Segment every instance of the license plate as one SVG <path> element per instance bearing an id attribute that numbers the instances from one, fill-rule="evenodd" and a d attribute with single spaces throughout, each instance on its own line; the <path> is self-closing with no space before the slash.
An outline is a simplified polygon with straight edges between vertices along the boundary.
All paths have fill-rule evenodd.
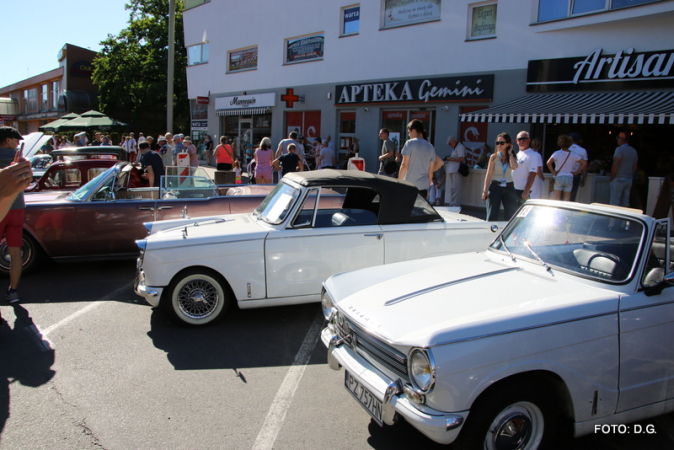
<path id="1" fill-rule="evenodd" d="M 351 376 L 349 372 L 345 370 L 345 387 L 360 404 L 375 420 L 380 426 L 383 426 L 382 417 L 382 413 L 383 407 L 382 402 L 378 399 L 355 378 Z"/>

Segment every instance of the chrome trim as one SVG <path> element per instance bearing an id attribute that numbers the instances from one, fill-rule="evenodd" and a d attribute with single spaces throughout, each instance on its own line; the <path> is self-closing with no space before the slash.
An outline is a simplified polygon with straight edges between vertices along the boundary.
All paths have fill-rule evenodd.
<path id="1" fill-rule="evenodd" d="M 464 419 L 463 417 L 459 416 L 451 416 L 446 418 L 446 431 L 449 431 L 457 428 L 463 425 Z"/>
<path id="2" fill-rule="evenodd" d="M 512 267 L 485 273 L 443 283 L 420 290 L 412 293 L 406 294 L 403 296 L 389 300 L 384 303 L 384 306 L 389 306 L 414 297 L 438 290 L 454 285 L 469 281 L 475 280 L 512 271 L 524 270 L 519 267 Z"/>
<path id="3" fill-rule="evenodd" d="M 328 352 L 327 356 L 328 362 L 329 367 L 333 370 L 340 370 L 341 366 L 337 360 L 333 355 L 333 349 L 343 344 L 346 339 L 340 339 L 338 335 L 333 335 L 330 339 L 328 347 Z"/>
<path id="4" fill-rule="evenodd" d="M 402 392 L 402 383 L 400 379 L 397 379 L 389 384 L 386 389 L 384 395 L 383 403 L 382 420 L 385 424 L 389 425 L 393 425 L 395 421 L 396 410 L 395 409 L 391 402 L 394 396 L 399 396 Z"/>
<path id="5" fill-rule="evenodd" d="M 143 225 L 147 231 L 149 233 L 147 233 L 148 235 L 152 234 L 152 232 L 153 222 L 144 222 Z"/>

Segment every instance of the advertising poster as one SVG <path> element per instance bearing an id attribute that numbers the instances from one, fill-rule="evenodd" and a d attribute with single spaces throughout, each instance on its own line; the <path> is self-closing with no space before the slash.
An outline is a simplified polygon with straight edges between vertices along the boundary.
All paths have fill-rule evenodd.
<path id="1" fill-rule="evenodd" d="M 232 72 L 235 71 L 255 69 L 257 68 L 258 52 L 258 47 L 243 49 L 229 52 L 229 60 L 228 71 Z"/>
<path id="2" fill-rule="evenodd" d="M 385 0 L 384 23 L 384 28 L 402 26 L 436 20 L 440 20 L 441 4 L 441 0 Z"/>
<path id="3" fill-rule="evenodd" d="M 494 36 L 496 33 L 496 16 L 497 4 L 492 4 L 483 6 L 475 7 L 473 9 L 471 33 L 471 38 L 476 38 L 488 36 Z"/>
<path id="4" fill-rule="evenodd" d="M 323 58 L 324 44 L 324 35 L 320 34 L 293 40 L 287 40 L 286 57 L 286 62 L 291 63 L 307 61 Z"/>

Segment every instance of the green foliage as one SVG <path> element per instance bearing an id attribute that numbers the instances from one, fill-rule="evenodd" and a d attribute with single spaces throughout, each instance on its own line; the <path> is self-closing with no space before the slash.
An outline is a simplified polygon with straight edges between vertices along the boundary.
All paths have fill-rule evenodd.
<path id="1" fill-rule="evenodd" d="M 169 0 L 132 0 L 124 7 L 131 12 L 128 27 L 122 30 L 117 36 L 111 35 L 100 44 L 104 47 L 94 61 L 93 81 L 99 88 L 99 109 L 107 115 L 131 124 L 134 130 L 157 134 L 166 131 L 166 104 L 167 84 L 169 15 Z M 184 44 L 182 2 L 176 0 L 175 34 L 174 113 L 174 128 L 171 132 L 188 131 L 189 117 L 189 106 L 186 75 L 187 58 Z"/>

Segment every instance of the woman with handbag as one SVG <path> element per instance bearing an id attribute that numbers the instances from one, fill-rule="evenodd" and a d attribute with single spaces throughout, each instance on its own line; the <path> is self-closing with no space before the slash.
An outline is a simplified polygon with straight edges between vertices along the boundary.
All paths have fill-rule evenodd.
<path id="1" fill-rule="evenodd" d="M 216 159 L 217 167 L 216 165 L 217 170 L 224 171 L 229 171 L 232 169 L 233 159 L 233 152 L 232 147 L 229 145 L 227 136 L 220 136 L 220 144 L 215 150 L 213 155 Z"/>
<path id="2" fill-rule="evenodd" d="M 504 220 L 508 221 L 514 214 L 517 208 L 517 199 L 512 178 L 512 170 L 518 167 L 517 159 L 513 151 L 513 147 L 511 137 L 506 133 L 501 133 L 496 137 L 495 148 L 496 150 L 489 159 L 487 170 L 485 177 L 482 199 L 486 201 L 486 221 L 498 221 L 499 212 L 502 203 L 505 214 Z"/>
<path id="3" fill-rule="evenodd" d="M 583 160 L 581 156 L 576 153 L 570 151 L 569 148 L 573 143 L 572 138 L 568 135 L 559 135 L 557 142 L 561 149 L 552 154 L 547 163 L 547 165 L 554 178 L 554 187 L 553 200 L 560 200 L 562 196 L 562 191 L 564 194 L 564 201 L 570 201 L 574 176 L 582 172 L 587 164 L 587 161 Z M 572 169 L 577 161 L 580 165 L 579 169 L 573 173 Z"/>

